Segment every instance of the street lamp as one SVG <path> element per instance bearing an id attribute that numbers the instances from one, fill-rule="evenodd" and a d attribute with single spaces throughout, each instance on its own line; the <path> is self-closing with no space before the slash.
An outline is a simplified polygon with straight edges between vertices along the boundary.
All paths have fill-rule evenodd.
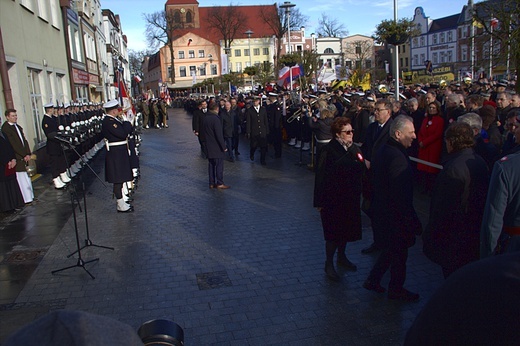
<path id="1" fill-rule="evenodd" d="M 253 31 L 249 29 L 244 33 L 246 34 L 248 38 L 249 54 L 249 59 L 250 65 L 248 66 L 252 67 L 252 54 L 250 40 L 251 36 L 253 33 Z M 251 75 L 251 92 L 253 92 L 253 75 Z"/>
<path id="2" fill-rule="evenodd" d="M 290 3 L 290 1 L 286 1 L 281 5 L 278 7 L 285 9 L 285 13 L 287 17 L 287 21 L 288 51 L 289 55 L 292 52 L 290 40 L 290 10 L 291 8 L 297 6 L 294 4 Z M 292 66 L 289 67 L 290 77 L 290 90 L 292 91 L 293 87 L 292 76 Z"/>
<path id="3" fill-rule="evenodd" d="M 210 71 L 211 75 L 213 76 L 212 67 L 213 58 L 212 54 L 208 54 L 208 58 L 210 66 Z M 214 95 L 214 81 L 212 84 L 212 92 Z M 212 80 L 213 80 L 213 78 L 212 76 Z"/>

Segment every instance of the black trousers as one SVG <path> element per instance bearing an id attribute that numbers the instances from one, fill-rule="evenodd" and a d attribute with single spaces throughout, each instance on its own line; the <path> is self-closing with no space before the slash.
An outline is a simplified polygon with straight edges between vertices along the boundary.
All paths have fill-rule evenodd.
<path id="1" fill-rule="evenodd" d="M 391 277 L 388 288 L 389 292 L 397 292 L 402 289 L 406 278 L 406 263 L 408 255 L 408 248 L 392 244 L 383 250 L 371 271 L 369 275 L 368 280 L 374 283 L 379 284 L 386 271 L 390 270 Z"/>

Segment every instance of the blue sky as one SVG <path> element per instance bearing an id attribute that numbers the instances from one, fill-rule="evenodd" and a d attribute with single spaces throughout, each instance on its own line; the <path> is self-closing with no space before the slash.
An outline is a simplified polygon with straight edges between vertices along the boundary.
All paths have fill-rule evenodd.
<path id="1" fill-rule="evenodd" d="M 308 35 L 316 30 L 322 13 L 344 24 L 350 35 L 356 34 L 371 35 L 378 24 L 385 19 L 393 19 L 394 13 L 394 0 L 328 0 L 324 1 L 310 0 L 292 0 L 291 2 L 297 6 L 301 13 L 309 17 L 306 29 Z M 130 49 L 141 50 L 146 48 L 145 35 L 145 24 L 142 14 L 155 12 L 164 8 L 165 0 L 101 0 L 101 8 L 107 8 L 120 15 L 123 31 L 128 37 L 128 45 Z M 415 7 L 423 7 L 426 16 L 435 19 L 444 17 L 459 13 L 467 2 L 463 0 L 397 0 L 398 6 L 398 18 L 412 18 Z M 200 6 L 227 5 L 231 3 L 235 5 L 247 5 L 272 4 L 277 1 L 253 0 L 236 0 L 230 1 L 198 0 Z"/>

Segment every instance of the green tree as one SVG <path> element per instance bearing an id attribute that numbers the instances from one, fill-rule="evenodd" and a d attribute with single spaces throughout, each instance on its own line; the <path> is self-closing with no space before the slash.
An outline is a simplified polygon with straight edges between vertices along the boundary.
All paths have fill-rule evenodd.
<path id="1" fill-rule="evenodd" d="M 404 43 L 411 37 L 420 34 L 419 30 L 411 19 L 403 18 L 396 22 L 393 20 L 384 20 L 379 24 L 377 25 L 375 33 L 373 36 L 374 40 L 380 43 L 385 43 L 395 45 L 399 45 Z"/>
<path id="2" fill-rule="evenodd" d="M 476 54 L 482 65 L 489 66 L 489 57 L 493 59 L 493 66 L 501 65 L 506 66 L 509 59 L 510 71 L 520 71 L 520 48 L 518 45 L 520 37 L 520 8 L 518 0 L 489 0 L 475 4 L 472 10 L 472 24 L 474 24 L 474 33 L 476 49 L 481 51 L 481 54 Z M 520 84 L 516 82 L 516 91 L 520 93 Z M 493 49 L 491 52 L 490 41 L 491 37 L 493 41 Z M 512 75 L 507 77 L 514 79 Z M 493 22 L 493 26 L 491 19 L 495 19 Z"/>

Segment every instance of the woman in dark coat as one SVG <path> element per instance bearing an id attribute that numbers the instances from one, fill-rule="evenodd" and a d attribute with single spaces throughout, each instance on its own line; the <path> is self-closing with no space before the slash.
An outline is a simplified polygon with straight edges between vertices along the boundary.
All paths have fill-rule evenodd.
<path id="1" fill-rule="evenodd" d="M 10 211 L 15 209 L 20 208 L 25 204 L 17 182 L 15 169 L 16 163 L 15 153 L 8 140 L 4 134 L 0 130 L 0 212 Z"/>
<path id="2" fill-rule="evenodd" d="M 479 245 L 480 229 L 487 194 L 489 175 L 486 162 L 473 151 L 474 142 L 473 131 L 468 124 L 458 122 L 450 125 L 446 132 L 445 140 L 449 156 L 435 182 L 431 201 L 429 222 L 423 237 L 424 245 L 424 252 L 428 258 L 442 267 L 445 278 L 459 268 L 470 262 L 479 259 Z"/>
<path id="3" fill-rule="evenodd" d="M 331 125 L 331 131 L 333 138 L 328 144 L 323 147 L 317 166 L 314 194 L 314 206 L 320 212 L 326 245 L 326 255 L 325 272 L 330 279 L 338 282 L 340 278 L 334 267 L 333 260 L 336 249 L 338 252 L 337 264 L 347 269 L 355 271 L 357 267 L 345 256 L 346 243 L 361 240 L 362 231 L 360 203 L 363 185 L 363 176 L 366 168 L 363 157 L 359 148 L 353 144 L 353 131 L 349 118 L 337 117 Z"/>

